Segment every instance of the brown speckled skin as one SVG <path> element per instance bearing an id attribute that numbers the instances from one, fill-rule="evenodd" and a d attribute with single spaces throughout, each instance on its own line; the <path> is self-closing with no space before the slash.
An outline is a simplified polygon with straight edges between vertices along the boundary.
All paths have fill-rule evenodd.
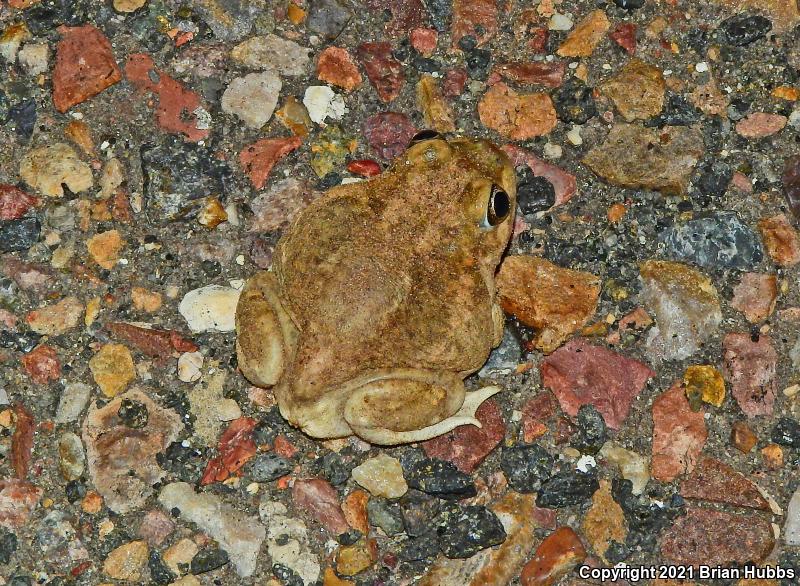
<path id="1" fill-rule="evenodd" d="M 295 219 L 278 244 L 271 273 L 261 272 L 248 281 L 237 310 L 237 347 L 240 367 L 249 380 L 260 386 L 273 386 L 283 417 L 316 438 L 343 437 L 354 433 L 374 443 L 398 443 L 430 437 L 431 429 L 414 436 L 415 431 L 438 423 L 454 415 L 464 404 L 463 377 L 479 369 L 502 336 L 502 313 L 495 301 L 494 274 L 513 230 L 516 184 L 513 167 L 503 153 L 486 141 L 432 139 L 412 146 L 386 172 L 367 181 L 338 186 L 318 198 Z M 494 228 L 486 224 L 486 210 L 492 183 L 507 191 L 511 200 L 511 213 Z"/>

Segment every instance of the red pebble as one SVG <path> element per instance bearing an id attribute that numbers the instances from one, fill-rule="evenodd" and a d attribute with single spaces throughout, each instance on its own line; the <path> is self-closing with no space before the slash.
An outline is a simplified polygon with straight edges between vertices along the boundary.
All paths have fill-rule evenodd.
<path id="1" fill-rule="evenodd" d="M 633 55 L 636 50 L 636 36 L 637 26 L 632 23 L 620 23 L 614 30 L 609 33 L 609 37 L 627 52 L 628 54 Z"/>
<path id="2" fill-rule="evenodd" d="M 543 27 L 539 27 L 531 30 L 530 33 L 531 37 L 528 42 L 528 47 L 536 53 L 545 53 L 547 42 L 549 38 L 549 33 L 547 29 Z"/>
<path id="3" fill-rule="evenodd" d="M 380 174 L 381 170 L 380 166 L 377 162 L 367 159 L 360 160 L 355 160 L 350 162 L 347 166 L 347 172 L 369 178 Z"/>
<path id="4" fill-rule="evenodd" d="M 20 218 L 33 206 L 38 205 L 38 199 L 32 196 L 12 185 L 6 184 L 0 184 L 0 220 L 11 220 Z"/>
<path id="5" fill-rule="evenodd" d="M 21 360 L 23 367 L 32 380 L 38 384 L 46 384 L 59 378 L 61 374 L 61 367 L 56 352 L 52 347 L 45 345 L 40 345 L 29 353 L 23 356 Z"/>
<path id="6" fill-rule="evenodd" d="M 411 43 L 415 50 L 425 57 L 428 57 L 432 55 L 436 48 L 438 40 L 438 34 L 434 29 L 424 28 L 416 28 L 411 31 L 410 38 Z"/>

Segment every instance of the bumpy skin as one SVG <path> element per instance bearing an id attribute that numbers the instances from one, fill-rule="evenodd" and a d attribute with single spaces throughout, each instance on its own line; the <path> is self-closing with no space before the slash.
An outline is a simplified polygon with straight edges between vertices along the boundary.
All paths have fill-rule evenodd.
<path id="1" fill-rule="evenodd" d="M 504 154 L 486 141 L 435 138 L 413 145 L 386 172 L 367 181 L 335 187 L 316 200 L 297 217 L 277 245 L 272 272 L 260 272 L 248 281 L 237 308 L 237 349 L 240 368 L 249 380 L 259 386 L 273 386 L 282 416 L 313 437 L 332 438 L 355 434 L 372 443 L 394 444 L 427 439 L 465 423 L 479 424 L 473 414 L 481 402 L 499 389 L 493 387 L 465 395 L 463 378 L 480 368 L 502 337 L 503 315 L 495 300 L 494 274 L 511 235 L 516 204 L 516 182 L 513 168 Z M 510 198 L 510 212 L 497 226 L 490 226 L 486 219 L 492 185 L 502 188 Z"/>

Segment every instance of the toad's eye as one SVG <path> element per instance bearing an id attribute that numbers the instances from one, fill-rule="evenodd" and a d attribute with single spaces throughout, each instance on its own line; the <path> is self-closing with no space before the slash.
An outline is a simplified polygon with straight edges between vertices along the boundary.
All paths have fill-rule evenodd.
<path id="1" fill-rule="evenodd" d="M 439 138 L 443 136 L 435 130 L 426 129 L 421 131 L 412 137 L 410 144 L 413 145 L 426 141 Z"/>
<path id="2" fill-rule="evenodd" d="M 486 221 L 489 226 L 497 226 L 505 220 L 511 209 L 510 199 L 507 193 L 500 187 L 493 185 L 489 196 L 486 213 Z"/>

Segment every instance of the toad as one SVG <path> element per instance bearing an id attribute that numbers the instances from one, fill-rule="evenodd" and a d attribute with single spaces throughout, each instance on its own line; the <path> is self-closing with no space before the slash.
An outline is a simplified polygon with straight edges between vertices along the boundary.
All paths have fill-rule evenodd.
<path id="1" fill-rule="evenodd" d="M 495 272 L 512 233 L 516 203 L 516 180 L 513 166 L 503 152 L 485 140 L 447 139 L 431 131 L 421 131 L 387 171 L 366 181 L 335 186 L 315 200 L 294 219 L 277 244 L 271 271 L 261 271 L 247 281 L 236 310 L 237 356 L 242 374 L 257 387 L 273 387 L 280 412 L 289 422 L 314 438 L 339 438 L 354 434 L 374 444 L 391 445 L 429 439 L 465 424 L 480 425 L 474 414 L 481 402 L 501 389 L 493 386 L 466 393 L 464 378 L 479 369 L 502 337 L 504 316 L 495 298 Z"/>

